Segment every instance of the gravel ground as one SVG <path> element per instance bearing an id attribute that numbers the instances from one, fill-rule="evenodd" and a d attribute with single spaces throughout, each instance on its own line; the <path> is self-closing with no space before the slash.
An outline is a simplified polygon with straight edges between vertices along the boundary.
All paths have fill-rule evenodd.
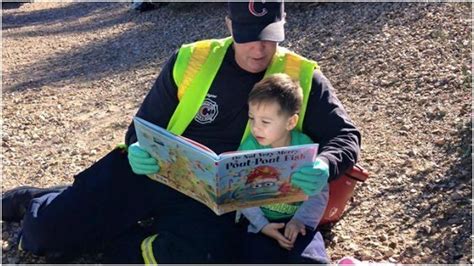
<path id="1" fill-rule="evenodd" d="M 288 5 L 287 40 L 281 44 L 318 61 L 327 77 L 331 80 L 347 110 L 363 133 L 363 144 L 360 164 L 371 172 L 370 179 L 358 187 L 346 215 L 325 234 L 329 255 L 334 261 L 348 254 L 365 261 L 407 263 L 472 263 L 472 193 L 471 72 L 472 32 L 471 3 L 293 3 Z M 131 12 L 126 3 L 27 3 L 15 8 L 2 8 L 2 86 L 3 99 L 2 106 L 2 191 L 22 185 L 48 186 L 71 183 L 72 176 L 96 161 L 122 140 L 128 124 L 169 55 L 182 44 L 200 39 L 227 36 L 223 19 L 225 12 L 224 3 L 174 3 L 159 9 L 143 13 Z M 19 224 L 2 223 L 2 263 L 42 263 L 43 259 L 16 250 Z M 97 262 L 96 256 L 82 258 L 79 262 Z"/>

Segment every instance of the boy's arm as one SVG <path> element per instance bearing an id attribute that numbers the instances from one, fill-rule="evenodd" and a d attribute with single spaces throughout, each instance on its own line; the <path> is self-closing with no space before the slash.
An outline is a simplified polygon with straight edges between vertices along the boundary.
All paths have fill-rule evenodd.
<path id="1" fill-rule="evenodd" d="M 265 225 L 267 225 L 269 222 L 259 207 L 253 207 L 251 208 L 246 208 L 241 210 L 242 214 L 247 218 L 250 224 L 249 224 L 248 228 L 248 232 L 255 233 L 259 233 Z"/>
<path id="2" fill-rule="evenodd" d="M 297 220 L 314 230 L 318 225 L 325 211 L 328 202 L 329 196 L 329 185 L 326 185 L 320 193 L 309 197 L 308 200 L 304 201 L 292 218 Z"/>

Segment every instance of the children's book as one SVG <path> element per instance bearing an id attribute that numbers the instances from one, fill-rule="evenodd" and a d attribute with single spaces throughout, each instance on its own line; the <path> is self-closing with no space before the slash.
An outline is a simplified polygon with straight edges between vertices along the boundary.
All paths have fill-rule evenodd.
<path id="1" fill-rule="evenodd" d="M 218 155 L 210 149 L 199 143 L 184 137 L 176 135 L 139 117 L 134 117 L 134 123 L 139 144 L 157 160 L 161 170 L 156 175 L 150 175 L 151 178 L 185 194 L 206 205 L 218 215 L 243 208 L 252 207 L 275 203 L 286 203 L 306 200 L 307 196 L 298 188 L 291 185 L 291 175 L 304 165 L 308 165 L 313 163 L 317 154 L 318 144 L 309 144 L 277 148 L 227 152 Z"/>

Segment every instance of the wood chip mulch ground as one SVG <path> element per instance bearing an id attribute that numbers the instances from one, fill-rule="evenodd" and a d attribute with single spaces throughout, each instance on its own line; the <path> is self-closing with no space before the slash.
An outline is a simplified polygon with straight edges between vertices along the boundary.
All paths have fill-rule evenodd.
<path id="1" fill-rule="evenodd" d="M 370 171 L 372 177 L 359 186 L 345 216 L 325 234 L 329 255 L 335 261 L 346 255 L 371 262 L 416 263 L 472 263 L 472 133 L 471 129 L 472 31 L 471 3 L 426 3 L 287 3 L 287 39 L 282 45 L 318 61 L 350 115 L 364 134 L 360 164 Z M 48 186 L 70 183 L 73 175 L 86 168 L 120 142 L 131 119 L 167 58 L 182 44 L 201 39 L 227 36 L 223 18 L 225 14 L 225 3 L 173 3 L 152 11 L 141 13 L 130 10 L 128 3 L 26 3 L 16 6 L 2 6 L 2 191 L 21 185 Z M 17 250 L 18 223 L 2 223 L 2 263 L 42 263 L 44 259 Z M 98 262 L 93 255 L 77 262 Z"/>

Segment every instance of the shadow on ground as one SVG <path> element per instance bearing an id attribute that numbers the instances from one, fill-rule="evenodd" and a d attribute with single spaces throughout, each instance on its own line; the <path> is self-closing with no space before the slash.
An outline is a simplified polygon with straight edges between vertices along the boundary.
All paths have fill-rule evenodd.
<path id="1" fill-rule="evenodd" d="M 93 37 L 85 43 L 81 43 L 78 47 L 65 53 L 53 54 L 41 61 L 12 72 L 9 76 L 4 77 L 4 91 L 20 91 L 26 89 L 39 89 L 43 86 L 67 86 L 71 81 L 78 82 L 89 82 L 126 71 L 131 71 L 145 67 L 159 67 L 182 43 L 191 42 L 202 38 L 221 37 L 227 36 L 223 22 L 224 10 L 221 3 L 207 3 L 205 7 L 193 4 L 178 3 L 145 13 L 140 13 L 129 10 L 127 4 L 119 3 L 71 3 L 65 7 L 35 12 L 31 14 L 4 14 L 4 28 L 21 27 L 41 24 L 45 26 L 39 31 L 28 29 L 14 33 L 4 32 L 3 38 L 18 38 L 36 36 L 46 36 L 60 40 L 61 35 L 80 34 L 91 32 L 95 32 L 107 27 L 120 27 L 125 24 L 133 24 L 132 29 L 123 31 L 119 34 L 107 38 Z M 215 21 L 205 21 L 199 16 L 194 16 L 195 9 L 199 9 L 198 13 L 221 12 Z M 198 29 L 204 23 L 222 24 L 221 30 L 203 32 Z M 157 31 L 170 38 L 164 38 L 159 42 L 152 37 L 157 35 L 151 31 Z M 178 22 L 181 26 L 179 31 L 172 30 Z M 184 20 L 180 18 L 192 16 L 195 18 Z M 5 81 L 11 81 L 11 85 L 5 85 Z M 84 22 L 78 22 L 79 17 Z"/>
<path id="2" fill-rule="evenodd" d="M 89 4 L 87 8 L 78 8 L 77 3 L 72 3 L 63 7 L 27 12 L 17 12 L 10 14 L 4 14 L 2 18 L 2 29 L 7 29 L 25 27 L 30 27 L 36 25 L 42 25 L 46 26 L 50 24 L 59 22 L 64 23 L 65 26 L 71 21 L 87 16 L 92 13 L 97 11 L 106 13 L 103 11 L 111 5 L 107 3 L 101 3 Z M 4 6 L 12 6 L 9 8 L 18 8 L 25 3 L 2 3 L 2 9 Z"/>
<path id="3" fill-rule="evenodd" d="M 14 9 L 19 8 L 22 4 L 23 3 L 13 2 L 2 2 L 2 9 Z"/>
<path id="4" fill-rule="evenodd" d="M 26 29 L 13 33 L 4 31 L 3 39 L 44 36 L 48 38 L 60 38 L 64 35 L 100 32 L 101 29 L 129 24 L 134 24 L 132 28 L 109 38 L 95 37 L 79 45 L 76 49 L 50 56 L 41 61 L 20 69 L 4 77 L 5 81 L 10 81 L 11 85 L 4 82 L 4 91 L 17 91 L 27 89 L 39 89 L 43 86 L 66 86 L 71 82 L 89 82 L 126 71 L 132 71 L 146 66 L 159 68 L 181 44 L 208 38 L 220 38 L 228 35 L 224 24 L 225 8 L 224 3 L 207 3 L 203 4 L 183 3 L 176 3 L 145 13 L 134 12 L 128 9 L 128 5 L 123 3 L 71 3 L 63 7 L 24 13 L 3 14 L 3 29 L 23 27 Z M 392 9 L 406 8 L 410 5 L 391 4 L 380 4 L 373 7 L 363 3 L 355 4 L 324 4 L 325 12 L 333 12 L 332 20 L 322 20 L 310 35 L 304 45 L 292 47 L 295 51 L 304 53 L 313 58 L 319 58 L 326 48 L 321 46 L 317 40 L 330 38 L 332 33 L 324 30 L 328 23 L 339 23 L 344 30 L 334 45 L 340 45 L 351 40 L 363 25 L 368 24 L 373 31 L 379 31 L 382 25 L 377 18 L 389 14 Z M 288 27 L 287 39 L 291 40 L 293 34 L 306 30 L 305 25 L 321 15 L 322 10 L 316 5 L 300 4 L 289 4 L 286 12 L 292 12 L 292 16 L 288 18 Z M 337 19 L 339 15 L 358 17 L 357 23 L 347 25 Z M 153 36 L 152 31 L 162 32 L 165 37 L 158 42 Z M 196 14 L 212 13 L 213 21 L 201 19 L 207 15 L 196 15 Z M 216 25 L 214 31 L 201 31 L 206 25 Z M 361 12 L 357 10 L 368 8 L 374 12 Z M 30 29 L 26 27 L 44 25 L 38 29 Z M 293 24 L 294 19 L 302 20 Z M 284 46 L 291 44 L 285 40 Z M 176 31 L 176 24 L 180 25 Z M 96 66 L 91 68 L 91 63 Z"/>
<path id="5" fill-rule="evenodd" d="M 447 144 L 439 148 L 439 152 L 445 154 L 446 157 L 453 156 L 459 158 L 457 163 L 450 166 L 446 172 L 440 172 L 437 165 L 406 177 L 412 184 L 423 182 L 428 184 L 412 193 L 406 193 L 411 189 L 395 185 L 389 189 L 384 189 L 372 196 L 372 200 L 385 198 L 389 195 L 404 195 L 396 198 L 400 206 L 390 219 L 403 219 L 401 230 L 417 229 L 414 239 L 418 245 L 406 248 L 400 255 L 405 258 L 412 258 L 416 256 L 421 256 L 425 263 L 452 263 L 462 261 L 463 257 L 470 255 L 472 244 L 470 232 L 472 232 L 472 215 L 471 211 L 472 203 L 471 197 L 472 191 L 472 143 L 472 121 L 458 124 L 456 133 L 453 137 L 457 142 Z M 442 250 L 443 254 L 436 254 L 438 261 L 434 261 L 430 250 Z M 388 173 L 392 175 L 398 173 Z"/>

